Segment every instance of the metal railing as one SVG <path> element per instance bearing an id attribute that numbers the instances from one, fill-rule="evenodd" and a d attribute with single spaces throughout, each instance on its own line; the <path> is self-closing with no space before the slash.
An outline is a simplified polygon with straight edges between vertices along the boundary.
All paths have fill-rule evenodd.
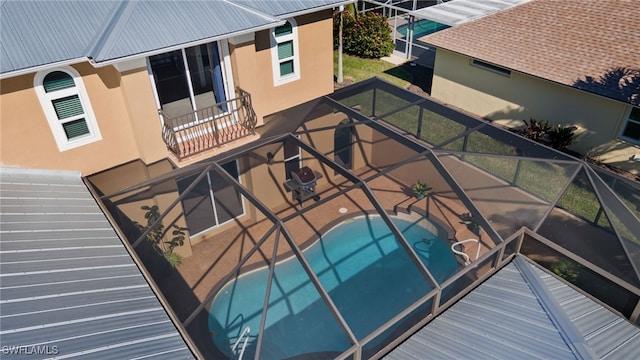
<path id="1" fill-rule="evenodd" d="M 227 101 L 218 103 L 210 107 L 198 110 L 187 114 L 172 118 L 168 117 L 161 109 L 158 113 L 163 117 L 164 121 L 162 136 L 167 147 L 180 159 L 236 140 L 254 134 L 257 118 L 252 106 L 251 95 L 242 89 L 236 88 L 237 97 Z"/>
<path id="2" fill-rule="evenodd" d="M 452 252 L 463 257 L 465 263 L 465 267 L 472 263 L 471 262 L 470 257 L 462 250 L 457 250 L 456 247 L 460 245 L 463 249 L 464 248 L 464 244 L 467 243 L 472 242 L 477 244 L 477 248 L 475 257 L 473 261 L 477 260 L 479 258 L 481 249 L 481 245 L 478 239 L 465 239 L 467 240 L 458 241 L 451 245 L 451 248 Z"/>
<path id="3" fill-rule="evenodd" d="M 235 342 L 232 348 L 232 352 L 236 355 L 238 360 L 242 360 L 248 341 L 250 337 L 250 327 L 247 326 L 242 332 Z M 238 347 L 242 342 L 241 348 L 239 353 L 235 352 L 237 351 Z M 243 342 L 241 341 L 244 340 Z"/>

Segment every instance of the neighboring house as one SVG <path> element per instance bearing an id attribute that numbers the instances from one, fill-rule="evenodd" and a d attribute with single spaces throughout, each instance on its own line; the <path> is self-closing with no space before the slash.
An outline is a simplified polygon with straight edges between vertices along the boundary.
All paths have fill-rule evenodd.
<path id="1" fill-rule="evenodd" d="M 520 126 L 531 118 L 542 121 L 547 120 L 553 125 L 577 125 L 579 137 L 572 149 L 618 168 L 640 175 L 640 162 L 633 160 L 640 157 L 640 42 L 636 41 L 640 36 L 640 3 L 636 1 L 574 1 L 534 0 L 524 4 L 423 37 L 421 41 L 434 45 L 437 49 L 433 79 L 432 96 L 447 103 L 501 124 L 512 127 Z"/>
<path id="2" fill-rule="evenodd" d="M 347 1 L 323 0 L 278 2 L 274 1 L 25 1 L 8 0 L 0 3 L 2 36 L 0 57 L 2 138 L 2 165 L 80 171 L 86 175 L 138 159 L 151 163 L 170 156 L 177 159 L 253 135 L 254 127 L 262 124 L 264 116 L 329 93 L 333 90 L 332 33 L 332 10 Z"/>

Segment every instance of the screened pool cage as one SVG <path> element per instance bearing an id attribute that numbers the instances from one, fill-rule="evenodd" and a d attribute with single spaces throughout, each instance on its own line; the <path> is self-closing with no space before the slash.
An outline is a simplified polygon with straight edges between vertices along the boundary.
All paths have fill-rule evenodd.
<path id="1" fill-rule="evenodd" d="M 149 165 L 135 162 L 89 177 L 124 237 L 200 353 L 207 358 L 379 358 L 520 254 L 556 274 L 636 324 L 640 313 L 640 188 L 636 183 L 418 95 L 373 78 L 268 118 L 259 141 L 176 170 L 167 161 Z M 175 241 L 174 225 L 189 228 L 184 244 L 172 250 L 182 256 L 182 265 L 172 270 L 161 255 L 163 246 L 152 243 L 147 235 L 162 224 L 163 242 Z M 304 167 L 314 171 L 316 196 L 300 201 L 286 185 L 292 172 Z M 145 208 L 156 205 L 161 216 L 156 224 L 149 224 Z M 423 199 L 414 195 L 417 181 L 429 190 Z M 369 236 L 368 242 L 360 242 L 358 232 Z"/>

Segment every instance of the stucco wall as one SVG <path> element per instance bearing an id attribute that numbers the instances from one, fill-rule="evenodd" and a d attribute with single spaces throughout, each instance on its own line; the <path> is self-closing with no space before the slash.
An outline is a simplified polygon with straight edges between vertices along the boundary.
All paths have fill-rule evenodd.
<path id="1" fill-rule="evenodd" d="M 630 106 L 619 102 L 516 72 L 512 71 L 510 78 L 472 65 L 469 58 L 438 48 L 436 57 L 431 96 L 441 101 L 488 119 L 510 127 L 521 126 L 524 119 L 548 120 L 550 124 L 568 125 L 573 124 L 578 126 L 580 135 L 577 142 L 571 149 L 584 153 L 590 150 L 592 155 L 601 156 L 600 160 L 604 160 L 630 170 L 640 165 L 629 160 L 630 155 L 640 152 L 640 147 L 616 139 Z"/>
<path id="2" fill-rule="evenodd" d="M 258 117 L 259 125 L 263 123 L 264 116 L 333 92 L 332 21 L 331 10 L 327 10 L 318 13 L 295 17 L 298 27 L 298 40 L 300 64 L 300 79 L 274 87 L 271 52 L 269 34 L 267 30 L 256 33 L 255 40 L 235 45 L 230 44 L 230 50 L 234 71 L 235 84 L 251 94 L 255 112 Z"/>
<path id="3" fill-rule="evenodd" d="M 158 160 L 158 142 L 163 147 L 154 104 L 149 107 L 149 100 L 152 100 L 148 78 L 143 79 L 138 72 L 122 76 L 113 67 L 93 68 L 88 62 L 73 66 L 81 75 L 102 136 L 102 140 L 62 152 L 57 147 L 45 114 L 34 89 L 34 74 L 25 75 L 2 80 L 0 100 L 2 104 L 1 113 L 2 129 L 1 133 L 2 165 L 34 168 L 75 170 L 87 175 L 137 158 L 146 152 L 152 155 L 150 161 Z M 155 120 L 155 128 L 149 119 Z M 131 121 L 132 115 L 137 121 Z"/>
<path id="4" fill-rule="evenodd" d="M 168 153 L 161 136 L 161 128 L 151 82 L 143 61 L 134 69 L 120 72 L 113 67 L 95 68 L 88 63 L 81 63 L 73 66 L 82 76 L 103 140 L 62 152 L 58 150 L 43 110 L 33 87 L 35 73 L 2 80 L 0 100 L 2 128 L 1 136 L 2 165 L 54 169 L 76 170 L 88 175 L 140 158 L 147 163 L 152 163 L 166 157 Z M 297 17 L 300 63 L 300 80 L 274 87 L 272 71 L 272 62 L 268 30 L 256 34 L 255 41 L 230 46 L 230 52 L 235 84 L 251 93 L 254 107 L 261 125 L 264 116 L 324 95 L 333 91 L 332 32 L 331 10 Z"/>

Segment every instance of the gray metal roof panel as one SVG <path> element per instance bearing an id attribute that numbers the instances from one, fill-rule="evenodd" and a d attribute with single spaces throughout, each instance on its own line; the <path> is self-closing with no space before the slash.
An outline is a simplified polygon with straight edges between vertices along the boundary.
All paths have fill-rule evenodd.
<path id="1" fill-rule="evenodd" d="M 143 54 L 154 53 L 188 44 L 196 43 L 275 26 L 281 20 L 277 17 L 325 9 L 349 2 L 332 0 L 262 1 L 231 0 L 227 1 L 193 0 L 188 1 L 174 0 L 147 0 L 143 1 L 123 0 L 51 0 L 47 1 L 29 0 L 3 0 L 0 4 L 0 74 L 17 73 L 38 67 L 90 58 L 97 63 L 108 62 Z"/>
<path id="2" fill-rule="evenodd" d="M 549 291 L 558 301 L 562 309 L 569 317 L 588 344 L 601 359 L 629 359 L 638 357 L 640 346 L 640 329 L 583 294 L 575 290 L 560 280 L 536 267 L 531 266 L 539 277 L 546 283 Z"/>
<path id="3" fill-rule="evenodd" d="M 438 347 L 458 348 L 465 358 L 473 354 L 473 358 L 500 359 L 527 358 L 576 358 L 547 314 L 523 276 L 514 265 L 510 264 L 494 275 L 402 344 L 388 355 L 387 359 L 421 359 L 411 355 L 405 350 L 400 350 L 417 340 Z M 411 352 L 415 354 L 418 349 L 414 348 Z M 443 336 L 434 336 L 434 334 L 443 334 Z M 450 355 L 442 358 L 452 358 Z"/>
<path id="4" fill-rule="evenodd" d="M 5 0 L 0 5 L 0 33 L 2 33 L 0 56 L 0 72 L 6 72 L 83 57 L 87 55 L 85 50 L 97 35 L 100 24 L 107 20 L 114 7 L 118 5 L 119 1 L 57 1 Z"/>
<path id="5" fill-rule="evenodd" d="M 522 259 L 516 259 L 517 266 L 513 263 L 506 266 L 387 355 L 386 359 L 421 359 L 432 356 L 439 359 L 458 358 L 490 359 L 537 358 L 560 359 L 594 357 L 602 359 L 622 359 L 637 358 L 640 347 L 640 329 L 588 298 L 553 276 Z M 557 311 L 561 311 L 565 316 L 558 316 Z M 543 289 L 538 288 L 537 284 L 543 284 Z M 548 306 L 558 306 L 552 310 Z M 570 345 L 567 341 L 575 342 Z M 548 296 L 552 299 L 543 299 Z"/>
<path id="6" fill-rule="evenodd" d="M 279 17 L 285 17 L 292 14 L 296 14 L 307 11 L 311 12 L 317 9 L 321 9 L 329 7 L 337 7 L 342 4 L 353 2 L 354 1 L 336 0 L 262 0 L 258 1 L 254 0 L 230 0 L 233 2 L 256 10 L 269 15 Z"/>
<path id="7" fill-rule="evenodd" d="M 95 45 L 91 55 L 96 62 L 107 61 L 175 46 L 222 36 L 231 36 L 235 33 L 276 24 L 279 20 L 250 11 L 226 1 L 191 0 L 187 1 L 149 0 L 151 1 L 131 1 L 110 29 L 106 30 L 108 34 Z"/>
<path id="8" fill-rule="evenodd" d="M 2 168 L 0 172 L 0 186 L 2 190 L 0 206 L 0 314 L 0 333 L 4 345 L 46 345 L 58 347 L 59 355 L 98 358 L 132 358 L 137 357 L 194 358 L 191 352 L 117 236 L 84 185 L 78 173 Z M 38 206 L 38 202 L 48 203 L 45 207 Z"/>

